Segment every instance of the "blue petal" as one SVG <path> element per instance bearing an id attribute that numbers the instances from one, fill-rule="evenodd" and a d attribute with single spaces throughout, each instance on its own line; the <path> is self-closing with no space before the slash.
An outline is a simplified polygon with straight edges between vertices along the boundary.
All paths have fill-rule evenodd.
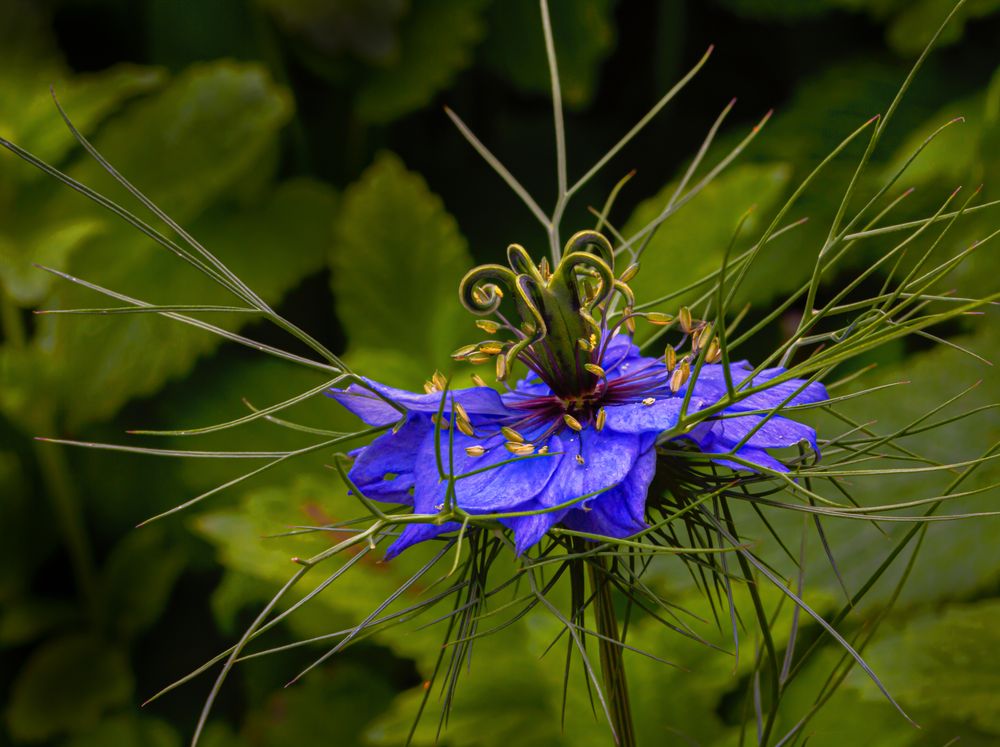
<path id="1" fill-rule="evenodd" d="M 607 429 L 598 432 L 591 427 L 577 433 L 564 431 L 560 436 L 564 453 L 558 468 L 542 491 L 537 494 L 536 499 L 541 505 L 549 507 L 559 505 L 588 494 L 611 487 L 622 481 L 632 470 L 638 456 L 641 437 L 637 434 L 613 432 Z M 583 458 L 583 465 L 576 458 L 579 453 Z"/>
<path id="2" fill-rule="evenodd" d="M 587 505 L 569 512 L 562 522 L 569 528 L 589 533 L 618 538 L 628 537 L 646 528 L 645 507 L 649 486 L 655 473 L 656 451 L 650 448 L 638 457 L 632 470 L 620 484 L 590 501 L 585 502 Z"/>
<path id="3" fill-rule="evenodd" d="M 429 418 L 420 416 L 410 418 L 398 432 L 389 431 L 379 436 L 367 446 L 355 451 L 356 459 L 348 474 L 351 479 L 366 497 L 382 501 L 412 504 L 412 498 L 407 491 L 414 486 L 414 470 L 418 451 L 428 432 L 433 430 Z M 397 475 L 395 479 L 385 479 L 388 474 Z"/>
<path id="4" fill-rule="evenodd" d="M 734 453 L 740 458 L 755 465 L 775 471 L 786 473 L 790 471 L 788 467 L 762 449 L 753 448 L 745 445 Z M 734 470 L 745 470 L 756 471 L 753 467 L 733 461 L 729 459 L 719 458 L 712 460 L 716 463 Z M 715 444 L 701 450 L 711 453 L 729 453 L 732 449 L 722 444 Z"/>
<path id="5" fill-rule="evenodd" d="M 652 405 L 644 405 L 640 402 L 606 407 L 606 428 L 622 433 L 636 433 L 661 432 L 672 428 L 678 421 L 683 398 L 679 397 L 670 397 L 656 400 Z M 701 400 L 692 398 L 688 408 L 688 412 L 694 412 L 701 408 L 702 404 Z"/>
<path id="6" fill-rule="evenodd" d="M 441 525 L 425 524 L 416 524 L 408 525 L 394 542 L 388 548 L 385 555 L 385 560 L 390 560 L 398 555 L 403 551 L 415 544 L 435 537 L 445 533 L 460 530 L 461 524 L 454 522 L 447 522 Z"/>
<path id="7" fill-rule="evenodd" d="M 515 532 L 515 549 L 518 556 L 538 542 L 550 528 L 561 520 L 567 511 L 563 509 L 558 511 L 549 511 L 528 516 L 500 519 L 501 523 Z M 543 508 L 534 500 L 524 506 L 518 507 L 517 511 L 528 511 Z"/>
<path id="8" fill-rule="evenodd" d="M 366 378 L 365 380 L 375 392 L 359 384 L 352 384 L 345 390 L 332 389 L 326 393 L 369 425 L 386 426 L 397 422 L 402 414 L 382 397 L 392 400 L 409 412 L 433 414 L 440 410 L 443 393 L 418 394 L 386 386 Z M 453 390 L 447 393 L 444 410 L 450 413 L 452 398 L 463 406 L 470 415 L 483 415 L 502 416 L 509 413 L 498 392 L 488 387 L 475 387 L 466 389 Z"/>
<path id="9" fill-rule="evenodd" d="M 818 451 L 816 443 L 816 431 L 811 427 L 785 417 L 775 416 L 768 418 L 762 415 L 747 415 L 739 417 L 723 419 L 715 422 L 712 429 L 713 438 L 718 442 L 734 446 L 739 443 L 755 428 L 759 427 L 747 441 L 746 445 L 756 448 L 777 448 L 794 446 L 802 441 L 808 442 L 814 451 Z"/>
<path id="10" fill-rule="evenodd" d="M 558 437 L 553 437 L 547 442 L 551 454 L 526 457 L 517 457 L 506 450 L 498 439 L 493 439 L 496 444 L 480 457 L 468 456 L 465 447 L 483 444 L 485 439 L 467 436 L 455 430 L 441 432 L 440 443 L 436 443 L 435 433 L 431 431 L 425 438 L 421 446 L 416 465 L 415 505 L 419 511 L 432 511 L 444 502 L 449 481 L 440 479 L 435 452 L 440 453 L 442 466 L 446 474 L 450 471 L 456 476 L 476 471 L 477 473 L 454 481 L 457 505 L 467 510 L 478 512 L 497 512 L 509 510 L 531 499 L 545 487 L 561 459 L 562 446 Z M 449 460 L 449 436 L 453 437 L 453 446 Z M 534 434 L 526 433 L 529 439 Z"/>

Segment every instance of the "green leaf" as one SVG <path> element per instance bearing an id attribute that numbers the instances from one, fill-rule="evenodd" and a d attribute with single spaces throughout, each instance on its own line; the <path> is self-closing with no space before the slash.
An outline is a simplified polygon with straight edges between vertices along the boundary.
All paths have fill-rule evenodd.
<path id="1" fill-rule="evenodd" d="M 121 651 L 89 634 L 77 634 L 52 640 L 34 652 L 16 678 L 6 714 L 8 727 L 15 739 L 32 742 L 44 740 L 65 733 L 80 732 L 94 727 L 105 712 L 128 701 L 132 693 L 133 683 L 127 660 Z"/>
<path id="2" fill-rule="evenodd" d="M 80 621 L 79 611 L 71 602 L 63 600 L 27 597 L 7 602 L 0 613 L 0 646 L 7 647 L 25 644 L 61 628 Z"/>
<path id="3" fill-rule="evenodd" d="M 170 545 L 163 531 L 154 526 L 135 530 L 120 540 L 110 554 L 103 571 L 103 579 L 105 594 L 105 608 L 109 610 L 115 627 L 121 637 L 128 640 L 152 625 L 163 613 L 174 585 L 187 560 L 179 549 Z"/>
<path id="4" fill-rule="evenodd" d="M 39 360 L 58 376 L 66 418 L 71 427 L 108 417 L 129 399 L 157 391 L 167 380 L 188 373 L 197 358 L 220 345 L 218 336 L 153 314 L 98 319 L 77 317 L 45 318 L 40 328 L 45 343 L 38 351 Z M 218 208 L 190 226 L 193 233 L 268 302 L 275 303 L 302 278 L 320 268 L 330 245 L 329 221 L 335 200 L 327 187 L 315 182 L 299 179 L 282 185 L 258 203 L 236 208 Z M 168 252 L 130 234 L 121 234 L 89 249 L 73 263 L 74 274 L 153 303 L 232 303 L 234 298 Z M 59 308 L 81 308 L 109 302 L 93 293 L 64 282 L 52 304 Z M 235 330 L 255 317 L 251 315 L 201 315 L 215 324 Z"/>
<path id="5" fill-rule="evenodd" d="M 355 104 L 356 113 L 364 122 L 385 123 L 427 104 L 435 94 L 449 84 L 456 74 L 470 64 L 472 49 L 482 36 L 483 30 L 480 14 L 487 0 L 424 0 L 413 4 L 401 27 L 399 55 L 386 65 L 372 69 L 364 76 Z"/>
<path id="6" fill-rule="evenodd" d="M 276 133 L 290 118 L 292 106 L 288 91 L 276 85 L 262 66 L 247 63 L 217 62 L 189 67 L 158 94 L 140 102 L 105 126 L 94 144 L 107 160 L 178 222 L 187 222 L 261 169 L 262 157 L 274 146 Z M 124 192 L 99 164 L 89 158 L 72 170 L 72 175 L 102 193 L 114 196 Z M 66 200 L 77 204 L 79 199 L 65 191 Z M 67 108 L 68 115 L 73 118 L 74 110 Z"/>
<path id="7" fill-rule="evenodd" d="M 289 745 L 346 745 L 361 744 L 360 736 L 370 720 L 387 708 L 394 693 L 387 682 L 368 667 L 349 664 L 322 668 L 310 673 L 305 680 L 294 687 L 280 690 L 271 695 L 264 707 L 253 710 L 242 731 L 255 747 L 285 747 Z"/>
<path id="8" fill-rule="evenodd" d="M 990 653 L 1000 648 L 1000 632 L 996 623 L 1000 610 L 1000 601 L 992 599 L 970 604 L 949 606 L 942 611 L 929 612 L 909 620 L 895 634 L 883 636 L 870 649 L 870 659 L 896 697 L 904 704 L 942 720 L 968 722 L 993 735 L 1000 735 L 1000 671 Z"/>
<path id="9" fill-rule="evenodd" d="M 129 715 L 131 716 L 119 716 L 102 722 L 95 730 L 76 737 L 65 743 L 63 747 L 181 747 L 181 739 L 173 727 L 163 721 Z"/>
<path id="10" fill-rule="evenodd" d="M 562 94 L 567 107 L 581 108 L 590 103 L 596 90 L 601 65 L 615 46 L 614 0 L 550 0 L 549 6 L 555 49 L 557 54 Z M 540 18 L 539 3 L 534 0 L 505 0 L 491 5 L 489 20 L 490 33 L 483 49 L 484 61 L 495 72 L 526 92 L 548 95 L 550 90 L 550 78 Z"/>
<path id="11" fill-rule="evenodd" d="M 333 285 L 339 317 L 346 329 L 352 348 L 389 350 L 412 359 L 413 385 L 449 361 L 449 356 L 473 328 L 458 298 L 458 283 L 472 262 L 456 223 L 419 175 L 408 171 L 397 156 L 383 152 L 355 184 L 345 191 L 335 230 L 335 250 L 332 257 Z"/>
<path id="12" fill-rule="evenodd" d="M 641 271 L 630 284 L 639 303 L 647 302 L 686 285 L 717 269 L 742 215 L 752 206 L 756 206 L 754 212 L 746 222 L 735 252 L 747 247 L 747 239 L 758 237 L 770 216 L 770 209 L 782 194 L 789 177 L 789 169 L 783 164 L 771 163 L 735 166 L 725 172 L 664 222 L 640 258 Z M 630 237 L 662 212 L 676 188 L 676 183 L 670 183 L 654 196 L 640 203 L 625 226 L 624 235 Z M 686 299 L 680 298 L 671 302 L 671 308 L 681 305 Z M 775 251 L 775 245 L 770 245 L 761 254 Z M 700 295 L 707 287 L 694 294 Z"/>

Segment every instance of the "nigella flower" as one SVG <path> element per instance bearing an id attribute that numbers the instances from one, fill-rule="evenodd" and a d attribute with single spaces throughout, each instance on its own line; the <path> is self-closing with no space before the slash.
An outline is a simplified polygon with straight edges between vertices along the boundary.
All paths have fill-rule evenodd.
<path id="1" fill-rule="evenodd" d="M 679 326 L 694 339 L 692 354 L 702 349 L 702 365 L 691 379 L 692 359 L 669 348 L 664 359 L 642 356 L 631 338 L 633 320 L 640 315 L 659 325 L 672 322 L 663 314 L 635 314 L 628 281 L 635 272 L 634 266 L 615 278 L 611 247 L 601 234 L 589 231 L 574 235 L 556 269 L 550 272 L 544 259 L 537 267 L 518 244 L 508 249 L 510 268 L 490 264 L 471 271 L 462 282 L 461 298 L 469 310 L 495 318 L 477 323 L 489 334 L 504 332 L 514 339 L 488 341 L 459 350 L 455 357 L 480 362 L 496 358 L 498 379 L 504 382 L 515 361 L 523 363 L 530 373 L 502 394 L 485 385 L 449 391 L 439 374 L 418 395 L 369 380 L 330 394 L 371 426 L 396 426 L 353 453 L 355 461 L 347 476 L 368 499 L 413 506 L 415 513 L 434 514 L 449 504 L 473 515 L 508 514 L 497 519 L 514 532 L 518 554 L 533 545 L 555 524 L 593 535 L 623 538 L 645 529 L 646 496 L 656 468 L 658 438 L 677 424 L 683 410 L 691 414 L 727 396 L 726 378 L 711 331 L 682 312 Z M 686 439 L 727 467 L 788 471 L 768 450 L 806 442 L 816 451 L 814 429 L 771 412 L 780 405 L 804 404 L 826 399 L 824 386 L 787 378 L 735 401 L 718 414 L 674 438 Z M 410 524 L 390 548 L 389 558 L 417 542 L 460 528 L 459 522 Z M 753 368 L 743 361 L 729 366 L 733 387 L 759 387 L 784 373 L 784 368 L 767 369 L 748 381 Z M 502 285 L 511 290 L 522 324 L 514 325 L 501 313 Z M 615 297 L 627 304 L 619 316 L 612 312 Z"/>

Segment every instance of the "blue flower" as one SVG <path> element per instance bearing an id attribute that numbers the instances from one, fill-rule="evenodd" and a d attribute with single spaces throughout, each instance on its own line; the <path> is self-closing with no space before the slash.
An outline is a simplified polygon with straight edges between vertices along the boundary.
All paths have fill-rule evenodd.
<path id="1" fill-rule="evenodd" d="M 505 336 L 460 348 L 453 357 L 475 363 L 496 359 L 498 380 L 504 381 L 516 362 L 531 372 L 502 394 L 486 385 L 446 392 L 440 378 L 427 383 L 424 395 L 395 389 L 370 380 L 329 394 L 371 426 L 394 427 L 357 451 L 348 478 L 369 499 L 412 506 L 417 514 L 435 514 L 447 504 L 452 484 L 451 504 L 473 515 L 518 514 L 497 519 L 513 531 L 518 554 L 531 547 L 555 524 L 593 535 L 623 538 L 644 530 L 646 497 L 656 468 L 658 438 L 677 424 L 689 386 L 688 414 L 715 405 L 728 395 L 718 342 L 705 322 L 695 322 L 685 308 L 675 321 L 663 314 L 634 312 L 634 297 L 627 283 L 639 268 L 634 265 L 615 276 L 613 247 L 601 234 L 586 230 L 571 237 L 554 269 L 544 260 L 536 265 L 519 244 L 508 247 L 508 267 L 484 264 L 465 275 L 459 297 L 469 311 L 488 318 L 476 323 L 486 334 Z M 824 386 L 793 379 L 766 385 L 784 373 L 784 368 L 767 369 L 748 381 L 753 368 L 741 361 L 729 367 L 733 386 L 762 389 L 737 400 L 681 436 L 727 467 L 788 471 L 768 450 L 807 442 L 817 451 L 814 429 L 773 413 L 777 407 L 826 400 Z M 660 359 L 643 357 L 630 336 L 637 318 L 662 326 L 678 321 L 683 338 Z M 408 525 L 389 549 L 388 558 L 417 542 L 460 528 L 458 522 Z M 505 289 L 520 320 L 513 323 L 504 301 Z M 689 340 L 692 352 L 677 360 L 677 349 Z M 703 361 L 695 377 L 690 378 L 695 355 Z M 616 302 L 624 300 L 624 310 L 615 312 Z M 434 421 L 441 412 L 440 430 Z"/>
<path id="2" fill-rule="evenodd" d="M 532 515 L 499 519 L 514 532 L 518 554 L 535 544 L 557 522 L 569 529 L 623 539 L 644 529 L 647 492 L 655 471 L 657 436 L 677 424 L 687 386 L 693 384 L 689 413 L 719 401 L 727 392 L 721 364 L 704 364 L 695 381 L 671 390 L 671 374 L 662 360 L 644 357 L 624 333 L 608 341 L 599 360 L 607 378 L 592 402 L 576 405 L 557 395 L 535 373 L 523 379 L 505 394 L 483 387 L 417 394 L 388 387 L 373 381 L 330 392 L 333 397 L 371 426 L 388 426 L 400 421 L 400 412 L 382 398 L 392 400 L 407 411 L 403 425 L 355 451 L 349 478 L 365 496 L 375 500 L 412 506 L 417 513 L 435 513 L 443 506 L 449 482 L 440 478 L 437 459 L 454 476 L 474 473 L 454 481 L 454 504 L 472 514 L 540 512 Z M 827 398 L 823 385 L 791 379 L 754 394 L 723 410 L 727 417 L 702 423 L 686 436 L 707 454 L 728 454 L 766 416 L 739 412 L 772 410 L 795 393 L 786 405 L 816 402 Z M 788 469 L 766 451 L 806 441 L 816 450 L 816 433 L 811 427 L 774 414 L 734 453 L 747 462 L 780 472 Z M 460 528 L 457 522 L 409 525 L 386 554 L 390 558 L 412 544 Z M 730 367 L 734 385 L 740 385 L 753 370 L 742 361 Z M 785 371 L 779 368 L 762 371 L 751 383 L 764 384 Z M 435 433 L 434 418 L 443 404 L 444 419 L 452 430 Z M 738 469 L 748 468 L 721 456 L 714 461 Z M 468 424 L 464 433 L 457 425 L 464 417 Z"/>

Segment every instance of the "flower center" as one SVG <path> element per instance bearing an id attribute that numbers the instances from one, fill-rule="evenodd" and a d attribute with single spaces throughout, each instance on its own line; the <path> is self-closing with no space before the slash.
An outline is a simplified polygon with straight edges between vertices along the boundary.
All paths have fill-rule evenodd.
<path id="1" fill-rule="evenodd" d="M 635 274 L 632 267 L 616 279 L 614 272 L 614 252 L 607 238 L 594 231 L 582 231 L 570 238 L 558 267 L 551 271 L 546 260 L 536 265 L 522 246 L 513 243 L 508 249 L 508 267 L 493 264 L 477 267 L 466 275 L 460 286 L 460 297 L 466 308 L 479 315 L 495 317 L 496 321 L 480 321 L 479 326 L 490 334 L 505 330 L 514 340 L 491 340 L 461 349 L 455 355 L 475 361 L 484 357 L 497 356 L 497 378 L 504 381 L 515 361 L 520 361 L 539 376 L 557 396 L 569 402 L 584 402 L 600 390 L 604 372 L 600 365 L 600 341 L 607 336 L 608 309 L 614 298 L 620 295 L 626 304 L 621 323 L 630 320 L 634 298 L 626 280 Z M 511 296 L 521 323 L 513 323 L 500 311 L 505 289 Z"/>

